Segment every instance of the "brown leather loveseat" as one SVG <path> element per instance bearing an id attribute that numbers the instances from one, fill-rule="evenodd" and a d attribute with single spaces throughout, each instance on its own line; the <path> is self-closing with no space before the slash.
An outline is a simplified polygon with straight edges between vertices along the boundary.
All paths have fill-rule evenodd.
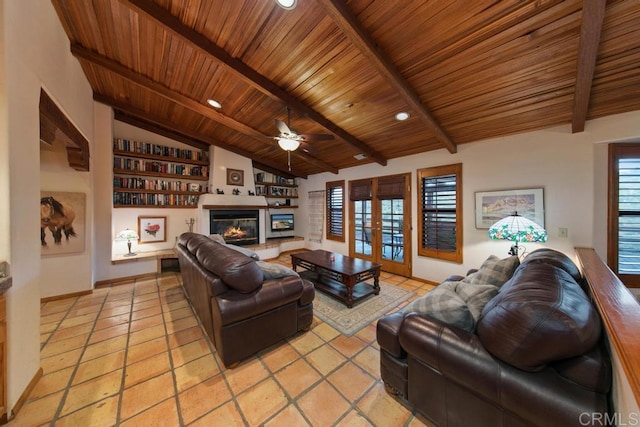
<path id="1" fill-rule="evenodd" d="M 610 415 L 611 364 L 601 331 L 600 317 L 591 302 L 579 270 L 565 254 L 549 249 L 541 249 L 531 253 L 483 308 L 472 332 L 449 325 L 424 314 L 397 312 L 380 319 L 377 325 L 377 337 L 380 347 L 381 376 L 388 390 L 406 400 L 425 416 L 440 426 L 577 426 L 596 425 Z"/>
<path id="2" fill-rule="evenodd" d="M 195 233 L 184 233 L 179 237 L 177 248 L 184 289 L 190 302 L 216 349 L 225 366 L 232 367 L 241 360 L 298 332 L 309 328 L 313 319 L 313 300 L 315 295 L 313 285 L 294 273 L 275 278 L 266 278 L 265 273 L 256 260 L 225 245 L 212 240 L 206 236 Z"/>

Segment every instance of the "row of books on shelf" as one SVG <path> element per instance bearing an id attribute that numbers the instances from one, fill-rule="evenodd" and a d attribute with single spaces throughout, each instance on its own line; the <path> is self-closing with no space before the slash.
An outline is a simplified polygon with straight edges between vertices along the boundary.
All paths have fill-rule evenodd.
<path id="1" fill-rule="evenodd" d="M 208 190 L 207 186 L 201 184 L 189 182 L 158 180 L 150 180 L 141 178 L 125 177 L 115 176 L 113 183 L 114 188 L 138 189 L 151 190 L 183 191 L 198 192 L 207 192 Z"/>
<path id="2" fill-rule="evenodd" d="M 119 169 L 123 170 L 136 171 L 155 172 L 168 174 L 172 174 L 196 176 L 208 176 L 208 167 L 206 166 L 189 165 L 166 162 L 162 162 L 150 160 L 125 158 L 119 157 L 114 157 L 114 169 Z"/>
<path id="3" fill-rule="evenodd" d="M 259 195 L 271 196 L 286 197 L 298 197 L 298 192 L 297 188 L 287 187 L 278 187 L 264 186 L 256 185 L 256 194 Z"/>
<path id="4" fill-rule="evenodd" d="M 287 178 L 280 176 L 267 172 L 259 172 L 254 175 L 256 183 L 278 184 L 293 185 L 297 185 L 297 178 Z"/>
<path id="5" fill-rule="evenodd" d="M 195 195 L 156 194 L 150 193 L 130 193 L 114 192 L 113 199 L 114 205 L 125 205 L 148 206 L 197 206 L 199 196 Z"/>
<path id="6" fill-rule="evenodd" d="M 113 145 L 113 150 L 125 151 L 134 153 L 147 154 L 162 156 L 168 156 L 182 159 L 197 160 L 206 160 L 206 153 L 200 150 L 182 149 L 155 144 L 119 138 L 114 138 Z"/>

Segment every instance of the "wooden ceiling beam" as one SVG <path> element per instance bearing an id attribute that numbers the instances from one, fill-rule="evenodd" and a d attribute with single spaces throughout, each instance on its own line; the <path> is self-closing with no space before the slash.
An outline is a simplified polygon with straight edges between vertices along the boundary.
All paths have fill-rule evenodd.
<path id="1" fill-rule="evenodd" d="M 277 146 L 277 142 L 270 136 L 264 134 L 213 109 L 160 84 L 147 77 L 133 71 L 116 62 L 76 44 L 71 44 L 71 51 L 74 56 L 91 64 L 98 66 L 173 102 L 243 134 L 257 139 L 266 144 Z M 337 174 L 339 169 L 302 151 L 293 151 L 292 155 L 325 171 Z"/>
<path id="2" fill-rule="evenodd" d="M 581 29 L 578 57 L 578 62 L 572 112 L 572 132 L 576 133 L 584 131 L 588 110 L 594 73 L 595 69 L 606 5 L 606 0 L 583 1 Z"/>
<path id="3" fill-rule="evenodd" d="M 318 0 L 324 9 L 342 31 L 387 81 L 399 94 L 406 103 L 417 113 L 418 117 L 435 135 L 438 140 L 452 153 L 457 153 L 457 145 L 442 128 L 427 107 L 423 104 L 418 95 L 387 56 L 379 47 L 368 32 L 364 28 L 343 0 Z"/>
<path id="4" fill-rule="evenodd" d="M 369 146 L 344 130 L 262 75 L 251 68 L 239 59 L 233 57 L 222 48 L 191 28 L 185 25 L 168 11 L 151 0 L 119 0 L 138 13 L 155 21 L 169 32 L 185 41 L 195 48 L 218 62 L 245 82 L 266 95 L 294 109 L 344 141 L 355 149 L 363 153 L 383 166 L 387 164 L 387 159 Z"/>
<path id="5" fill-rule="evenodd" d="M 52 146 L 55 139 L 65 144 L 67 152 L 67 159 L 70 166 L 74 169 L 80 171 L 90 171 L 90 155 L 89 142 L 45 91 L 41 89 L 40 94 L 39 108 L 40 120 L 40 139 Z M 47 140 L 52 137 L 52 140 Z"/>
<path id="6" fill-rule="evenodd" d="M 94 93 L 93 98 L 96 102 L 100 102 L 113 108 L 115 112 L 114 118 L 118 120 L 163 136 L 174 139 L 178 141 L 197 148 L 206 147 L 213 145 L 234 153 L 265 164 L 284 173 L 282 166 L 257 156 L 253 153 L 200 134 L 171 126 L 165 118 L 152 115 L 142 110 L 133 107 L 129 104 L 98 93 Z M 302 178 L 306 178 L 307 176 L 295 175 Z M 285 172 L 290 175 L 293 172 Z"/>

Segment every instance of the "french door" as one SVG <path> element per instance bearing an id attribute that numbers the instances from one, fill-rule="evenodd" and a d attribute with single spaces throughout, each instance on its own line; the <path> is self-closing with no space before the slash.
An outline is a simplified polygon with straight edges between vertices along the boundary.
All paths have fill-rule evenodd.
<path id="1" fill-rule="evenodd" d="M 411 238 L 410 227 L 411 223 L 410 192 L 410 174 L 401 174 L 351 181 L 349 183 L 350 240 L 349 245 L 350 256 L 369 260 L 381 264 L 383 271 L 406 276 L 411 276 Z"/>

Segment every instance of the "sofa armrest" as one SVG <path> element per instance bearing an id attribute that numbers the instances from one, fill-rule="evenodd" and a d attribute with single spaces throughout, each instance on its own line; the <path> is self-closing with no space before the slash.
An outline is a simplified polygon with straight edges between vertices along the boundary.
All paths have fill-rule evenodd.
<path id="1" fill-rule="evenodd" d="M 315 288 L 312 282 L 306 279 L 302 279 L 303 293 L 299 300 L 298 304 L 302 306 L 308 305 L 308 304 L 312 303 L 315 297 Z"/>
<path id="2" fill-rule="evenodd" d="M 499 401 L 500 365 L 484 348 L 476 335 L 454 327 L 449 326 L 437 320 L 413 312 L 405 317 L 400 329 L 400 343 L 404 350 L 415 359 L 437 371 L 450 380 L 472 390 L 494 401 Z"/>
<path id="3" fill-rule="evenodd" d="M 394 357 L 400 359 L 406 358 L 406 353 L 400 344 L 399 337 L 400 328 L 404 319 L 404 313 L 400 311 L 383 317 L 378 320 L 376 328 L 377 341 L 381 348 Z"/>
<path id="4" fill-rule="evenodd" d="M 215 299 L 218 305 L 223 325 L 227 325 L 233 323 L 246 319 L 299 300 L 303 294 L 303 284 L 302 279 L 297 276 L 287 276 L 282 278 L 265 280 L 260 288 L 252 293 L 242 293 L 232 289 L 225 293 L 216 297 Z"/>

